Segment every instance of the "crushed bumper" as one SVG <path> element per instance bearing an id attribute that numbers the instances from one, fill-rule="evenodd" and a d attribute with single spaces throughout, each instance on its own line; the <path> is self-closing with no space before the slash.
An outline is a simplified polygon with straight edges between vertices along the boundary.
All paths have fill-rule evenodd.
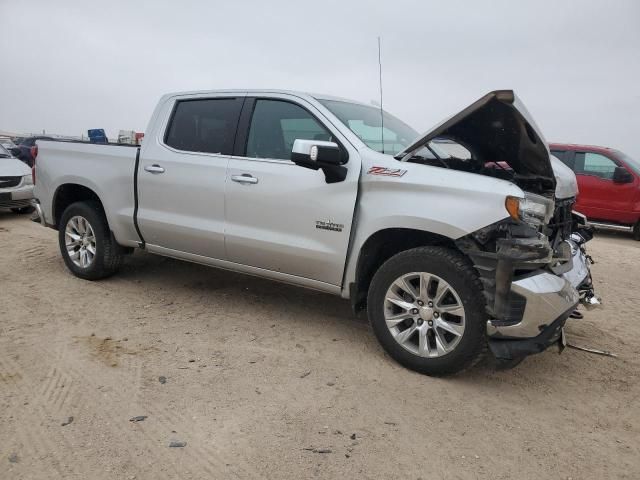
<path id="1" fill-rule="evenodd" d="M 578 305 L 580 298 L 578 291 L 565 279 L 545 271 L 534 271 L 522 278 L 514 280 L 511 286 L 511 290 L 519 300 L 525 304 L 521 319 L 516 322 L 491 319 L 487 323 L 487 332 L 490 337 L 512 339 L 537 337 L 548 327 L 566 314 L 565 319 Z"/>
<path id="2" fill-rule="evenodd" d="M 488 343 L 491 351 L 496 358 L 502 360 L 519 360 L 529 355 L 542 352 L 562 339 L 562 331 L 567 319 L 573 310 L 572 307 L 543 329 L 536 337 L 520 339 L 500 338 L 491 338 Z"/>
<path id="3" fill-rule="evenodd" d="M 570 314 L 581 304 L 589 308 L 600 305 L 600 299 L 594 294 L 589 267 L 590 261 L 583 248 L 575 242 L 570 242 L 571 252 L 569 263 L 562 273 L 557 275 L 546 270 L 537 270 L 513 279 L 510 290 L 510 307 L 513 312 L 514 301 L 522 306 L 519 321 L 491 319 L 487 323 L 487 333 L 489 337 L 489 347 L 496 358 L 503 360 L 517 360 L 529 355 L 542 352 L 551 345 L 559 341 L 565 323 Z"/>

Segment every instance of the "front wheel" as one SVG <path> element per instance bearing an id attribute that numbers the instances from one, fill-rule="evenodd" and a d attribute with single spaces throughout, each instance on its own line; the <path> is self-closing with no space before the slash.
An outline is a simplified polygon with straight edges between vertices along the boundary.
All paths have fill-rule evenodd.
<path id="1" fill-rule="evenodd" d="M 470 366 L 479 358 L 486 347 L 486 323 L 487 317 L 481 283 L 473 266 L 466 257 L 453 250 L 440 247 L 421 247 L 399 253 L 383 264 L 373 278 L 368 296 L 368 315 L 375 334 L 381 344 L 391 357 L 407 368 L 429 375 L 440 376 L 456 373 Z"/>
<path id="2" fill-rule="evenodd" d="M 59 245 L 62 256 L 67 267 L 75 276 L 89 280 L 96 280 L 108 277 L 117 271 L 121 263 L 123 255 L 123 249 L 115 240 L 108 226 L 106 218 L 100 205 L 96 202 L 77 202 L 68 206 L 62 215 L 59 227 Z"/>
<path id="3" fill-rule="evenodd" d="M 634 225 L 633 232 L 633 238 L 638 241 L 640 241 L 640 220 Z"/>

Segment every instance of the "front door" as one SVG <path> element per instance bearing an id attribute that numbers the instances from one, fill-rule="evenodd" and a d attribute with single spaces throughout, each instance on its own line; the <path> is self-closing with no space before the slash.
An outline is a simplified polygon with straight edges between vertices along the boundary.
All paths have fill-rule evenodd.
<path id="1" fill-rule="evenodd" d="M 174 104 L 165 106 L 165 113 L 172 112 L 167 128 L 154 138 L 145 139 L 141 152 L 138 171 L 139 206 L 137 215 L 139 227 L 149 250 L 177 256 L 186 253 L 218 259 L 225 259 L 224 242 L 224 217 L 226 173 L 244 96 L 179 99 Z"/>
<path id="2" fill-rule="evenodd" d="M 278 98 L 247 99 L 243 116 L 247 115 L 244 135 L 239 128 L 238 139 L 245 138 L 240 154 L 231 158 L 227 174 L 226 219 L 226 248 L 229 260 L 237 263 L 314 280 L 333 285 L 340 285 L 342 281 L 357 193 L 360 165 L 358 153 L 351 147 L 347 178 L 342 182 L 327 184 L 322 171 L 315 171 L 297 166 L 290 161 L 291 148 L 295 139 L 329 140 L 339 143 L 346 153 L 346 142 L 338 133 L 327 127 L 320 113 L 300 100 L 289 100 L 285 94 Z"/>
<path id="3" fill-rule="evenodd" d="M 576 175 L 578 181 L 579 193 L 576 206 L 576 210 L 586 215 L 589 219 L 623 223 L 631 210 L 631 205 L 637 188 L 635 178 L 633 183 L 613 183 L 613 177 L 615 169 L 618 165 L 614 160 L 602 154 L 594 152 L 575 152 L 573 162 Z"/>

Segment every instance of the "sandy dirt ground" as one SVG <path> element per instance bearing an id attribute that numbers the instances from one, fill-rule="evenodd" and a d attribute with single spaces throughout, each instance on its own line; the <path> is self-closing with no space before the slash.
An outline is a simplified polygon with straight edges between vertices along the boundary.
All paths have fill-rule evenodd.
<path id="1" fill-rule="evenodd" d="M 116 277 L 100 282 L 86 282 L 68 274 L 58 253 L 56 232 L 9 213 L 0 213 L 0 479 L 201 479 L 254 478 L 285 479 L 315 478 L 490 479 L 530 478 L 577 479 L 640 478 L 640 306 L 640 244 L 623 235 L 599 235 L 590 245 L 597 291 L 605 300 L 606 308 L 569 322 L 567 331 L 570 342 L 617 352 L 617 359 L 567 349 L 559 356 L 555 348 L 529 359 L 512 371 L 494 371 L 485 364 L 449 380 L 425 377 L 398 366 L 380 349 L 366 321 L 352 317 L 348 303 L 332 296 L 136 252 Z M 170 441 L 187 442 L 185 447 L 169 448 Z M 147 416 L 140 422 L 129 421 L 134 416 Z"/>

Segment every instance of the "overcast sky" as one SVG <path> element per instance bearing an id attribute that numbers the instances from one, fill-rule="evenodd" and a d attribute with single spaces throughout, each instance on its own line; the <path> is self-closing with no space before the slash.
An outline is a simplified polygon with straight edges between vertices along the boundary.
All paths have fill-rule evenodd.
<path id="1" fill-rule="evenodd" d="M 144 130 L 157 99 L 166 92 L 199 89 L 266 87 L 327 93 L 368 102 L 378 98 L 377 35 L 382 37 L 384 108 L 422 132 L 491 90 L 513 88 L 530 110 L 548 140 L 614 146 L 640 159 L 640 0 L 576 1 L 363 1 L 204 1 L 76 1 L 0 0 L 0 130 L 80 135 L 90 128 L 105 128 L 112 137 L 120 129 Z"/>

